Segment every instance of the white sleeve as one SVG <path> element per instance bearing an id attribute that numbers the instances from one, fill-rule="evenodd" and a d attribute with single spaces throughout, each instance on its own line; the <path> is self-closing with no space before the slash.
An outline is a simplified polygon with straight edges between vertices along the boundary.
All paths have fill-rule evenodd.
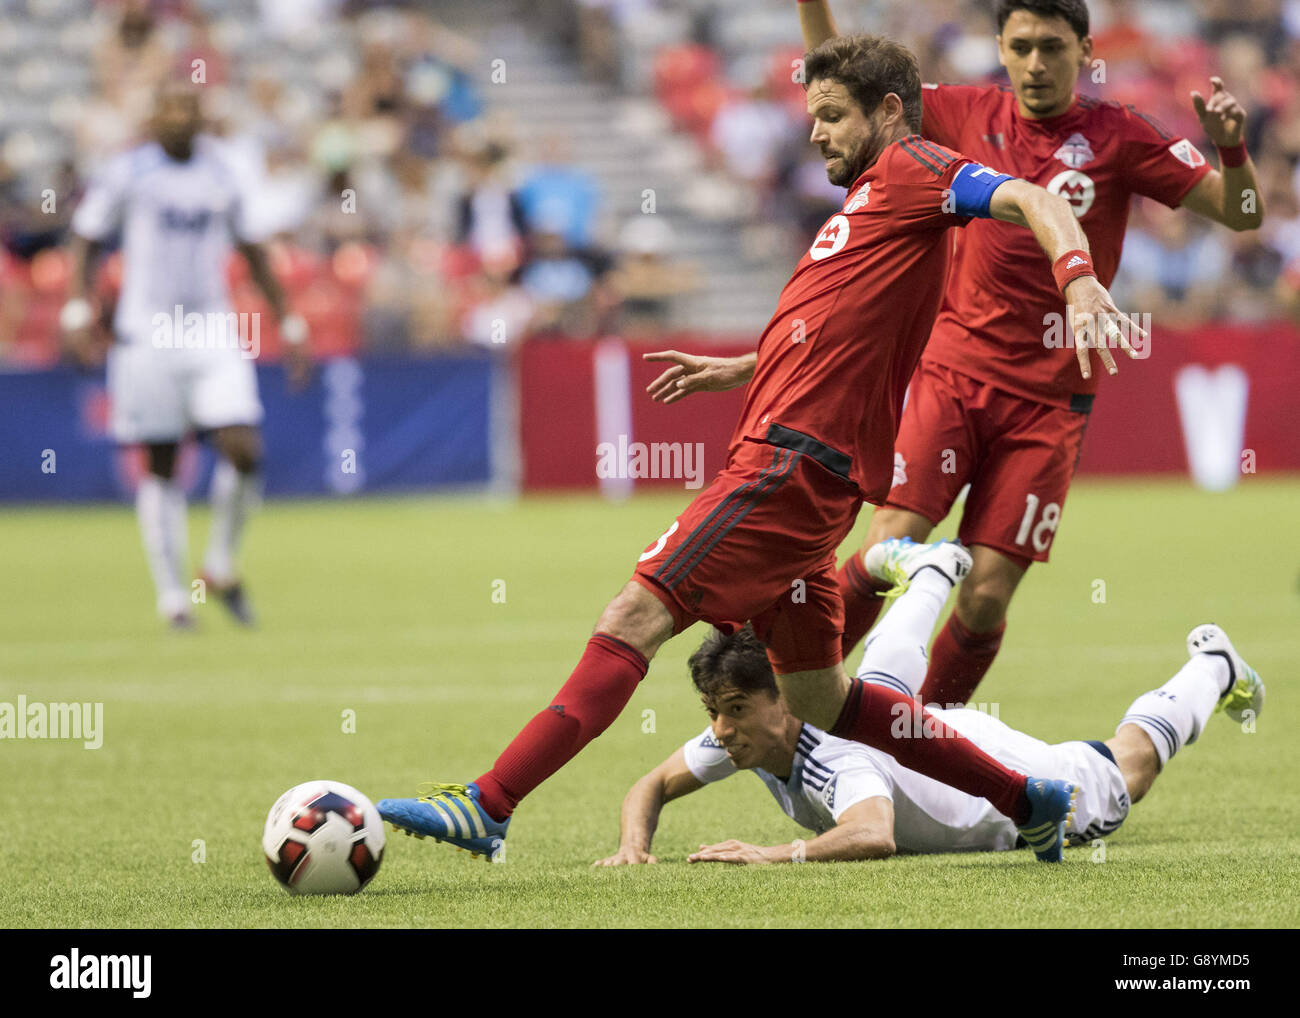
<path id="1" fill-rule="evenodd" d="M 697 779 L 706 784 L 720 780 L 736 773 L 736 768 L 725 751 L 717 742 L 710 729 L 706 729 L 702 734 L 689 740 L 683 747 L 685 762 L 688 768 Z"/>
<path id="2" fill-rule="evenodd" d="M 832 783 L 833 787 L 826 800 L 828 809 L 837 823 L 844 812 L 854 805 L 872 797 L 883 797 L 893 802 L 893 784 L 886 772 L 872 761 L 862 766 L 852 766 L 837 772 Z"/>
<path id="3" fill-rule="evenodd" d="M 121 156 L 109 163 L 102 172 L 91 181 L 72 218 L 71 227 L 74 233 L 90 241 L 104 241 L 120 228 L 123 219 L 126 196 L 130 178 L 129 167 L 129 157 Z"/>
<path id="4" fill-rule="evenodd" d="M 220 177 L 228 183 L 231 195 L 227 218 L 227 224 L 234 241 L 239 244 L 261 243 L 268 238 L 263 224 L 266 218 L 259 200 L 259 192 L 264 191 L 265 167 L 260 155 L 246 146 L 203 134 L 198 142 L 204 155 L 217 166 Z"/>
<path id="5" fill-rule="evenodd" d="M 253 187 L 242 177 L 234 177 L 235 191 L 231 206 L 229 226 L 233 237 L 237 243 L 244 244 L 262 243 L 267 239 L 266 232 L 262 225 L 265 217 L 255 215 L 257 208 Z"/>
<path id="6" fill-rule="evenodd" d="M 826 738 L 813 753 L 811 760 L 824 771 L 829 770 L 833 775 L 821 792 L 823 802 L 837 823 L 841 814 L 852 806 L 869 798 L 878 796 L 893 800 L 894 782 L 886 761 L 869 748 L 846 740 Z"/>
<path id="7" fill-rule="evenodd" d="M 229 215 L 229 226 L 232 236 L 237 243 L 246 244 L 261 243 L 267 239 L 267 232 L 263 226 L 266 216 L 259 214 L 260 208 L 258 192 L 265 181 L 258 169 L 241 164 L 227 158 L 225 162 L 229 164 L 229 178 L 233 191 Z"/>

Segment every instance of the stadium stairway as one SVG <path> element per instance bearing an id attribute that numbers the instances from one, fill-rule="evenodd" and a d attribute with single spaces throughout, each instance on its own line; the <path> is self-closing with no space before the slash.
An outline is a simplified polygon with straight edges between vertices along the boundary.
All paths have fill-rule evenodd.
<path id="1" fill-rule="evenodd" d="M 646 188 L 654 191 L 655 212 L 671 227 L 674 240 L 669 257 L 689 263 L 699 271 L 699 289 L 675 300 L 670 324 L 679 329 L 735 335 L 756 335 L 769 319 L 791 267 L 786 256 L 746 255 L 744 210 L 734 189 L 701 177 L 702 156 L 694 140 L 674 133 L 666 115 L 648 94 L 626 95 L 611 86 L 583 79 L 577 57 L 510 0 L 483 0 L 463 22 L 450 10 L 439 13 L 447 25 L 479 41 L 488 64 L 498 58 L 505 60 L 506 82 L 484 85 L 493 116 L 505 115 L 518 145 L 517 159 L 523 165 L 557 135 L 567 140 L 567 160 L 595 175 L 602 193 L 601 236 L 614 243 L 624 222 L 641 213 Z"/>

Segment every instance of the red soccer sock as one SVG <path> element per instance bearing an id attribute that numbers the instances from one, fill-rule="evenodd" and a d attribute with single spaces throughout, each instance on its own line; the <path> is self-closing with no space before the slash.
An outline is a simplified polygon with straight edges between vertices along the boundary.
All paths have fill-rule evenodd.
<path id="1" fill-rule="evenodd" d="M 1020 824 L 1028 819 L 1030 806 L 1025 794 L 1026 776 L 1003 765 L 908 696 L 885 686 L 854 679 L 846 702 L 830 734 L 860 742 L 892 755 L 902 765 L 976 797 L 986 798 L 1000 812 Z"/>
<path id="2" fill-rule="evenodd" d="M 648 661 L 639 651 L 620 640 L 599 632 L 591 638 L 575 670 L 547 708 L 535 716 L 500 755 L 491 770 L 475 780 L 480 790 L 480 803 L 489 815 L 502 822 L 523 798 L 565 764 L 612 723 L 626 705 L 648 669 Z"/>
<path id="3" fill-rule="evenodd" d="M 874 624 L 886 601 L 879 593 L 890 589 L 890 585 L 877 580 L 867 573 L 861 562 L 861 553 L 855 552 L 844 564 L 836 574 L 845 613 L 845 629 L 842 640 L 842 656 L 847 660 L 848 656 Z"/>
<path id="4" fill-rule="evenodd" d="M 1005 628 L 1005 620 L 992 632 L 976 633 L 966 627 L 953 611 L 933 644 L 925 681 L 920 692 L 920 698 L 923 703 L 945 705 L 967 703 L 992 664 L 999 650 Z"/>

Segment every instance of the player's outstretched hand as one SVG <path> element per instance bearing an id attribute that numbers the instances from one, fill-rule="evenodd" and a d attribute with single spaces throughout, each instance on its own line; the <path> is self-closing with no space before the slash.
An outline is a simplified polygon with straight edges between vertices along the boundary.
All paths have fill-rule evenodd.
<path id="1" fill-rule="evenodd" d="M 658 859 L 646 851 L 630 846 L 621 846 L 615 854 L 603 859 L 593 862 L 591 866 L 611 866 L 645 864 L 658 864 Z"/>
<path id="2" fill-rule="evenodd" d="M 645 389 L 654 401 L 671 404 L 695 392 L 729 390 L 746 384 L 753 375 L 754 355 L 730 358 L 699 356 L 669 350 L 643 354 L 645 361 L 665 361 L 673 364 Z"/>
<path id="3" fill-rule="evenodd" d="M 1076 353 L 1083 379 L 1091 378 L 1090 349 L 1095 348 L 1109 375 L 1116 375 L 1118 370 L 1111 352 L 1111 346 L 1117 346 L 1134 359 L 1142 356 L 1131 341 L 1131 337 L 1150 338 L 1148 333 L 1116 308 L 1106 288 L 1093 276 L 1082 276 L 1072 281 L 1066 288 L 1065 296 L 1070 310 Z"/>
<path id="4" fill-rule="evenodd" d="M 701 845 L 699 851 L 688 856 L 688 862 L 719 862 L 739 865 L 752 864 L 766 864 L 773 861 L 764 848 L 733 839 L 713 845 Z"/>
<path id="5" fill-rule="evenodd" d="M 1192 103 L 1203 129 L 1213 144 L 1221 148 L 1233 148 L 1242 143 L 1246 118 L 1245 108 L 1227 91 L 1221 78 L 1211 76 L 1212 92 L 1208 102 L 1199 91 L 1191 91 Z"/>

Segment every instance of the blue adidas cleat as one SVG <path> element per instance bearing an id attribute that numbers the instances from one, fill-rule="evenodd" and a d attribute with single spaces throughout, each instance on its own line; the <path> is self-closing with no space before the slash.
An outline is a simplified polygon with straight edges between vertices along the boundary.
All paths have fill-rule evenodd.
<path id="1" fill-rule="evenodd" d="M 1039 779 L 1031 777 L 1027 779 L 1026 792 L 1031 805 L 1031 816 L 1025 824 L 1017 826 L 1019 833 L 1033 850 L 1037 859 L 1044 862 L 1060 862 L 1065 841 L 1065 828 L 1074 811 L 1078 789 L 1073 783 L 1055 779 Z"/>
<path id="2" fill-rule="evenodd" d="M 476 784 L 432 784 L 425 793 L 416 798 L 382 800 L 376 805 L 380 816 L 397 830 L 422 838 L 430 837 L 471 852 L 476 858 L 483 854 L 490 861 L 501 861 L 509 819 L 500 822 L 491 817 L 479 803 L 480 790 Z"/>

